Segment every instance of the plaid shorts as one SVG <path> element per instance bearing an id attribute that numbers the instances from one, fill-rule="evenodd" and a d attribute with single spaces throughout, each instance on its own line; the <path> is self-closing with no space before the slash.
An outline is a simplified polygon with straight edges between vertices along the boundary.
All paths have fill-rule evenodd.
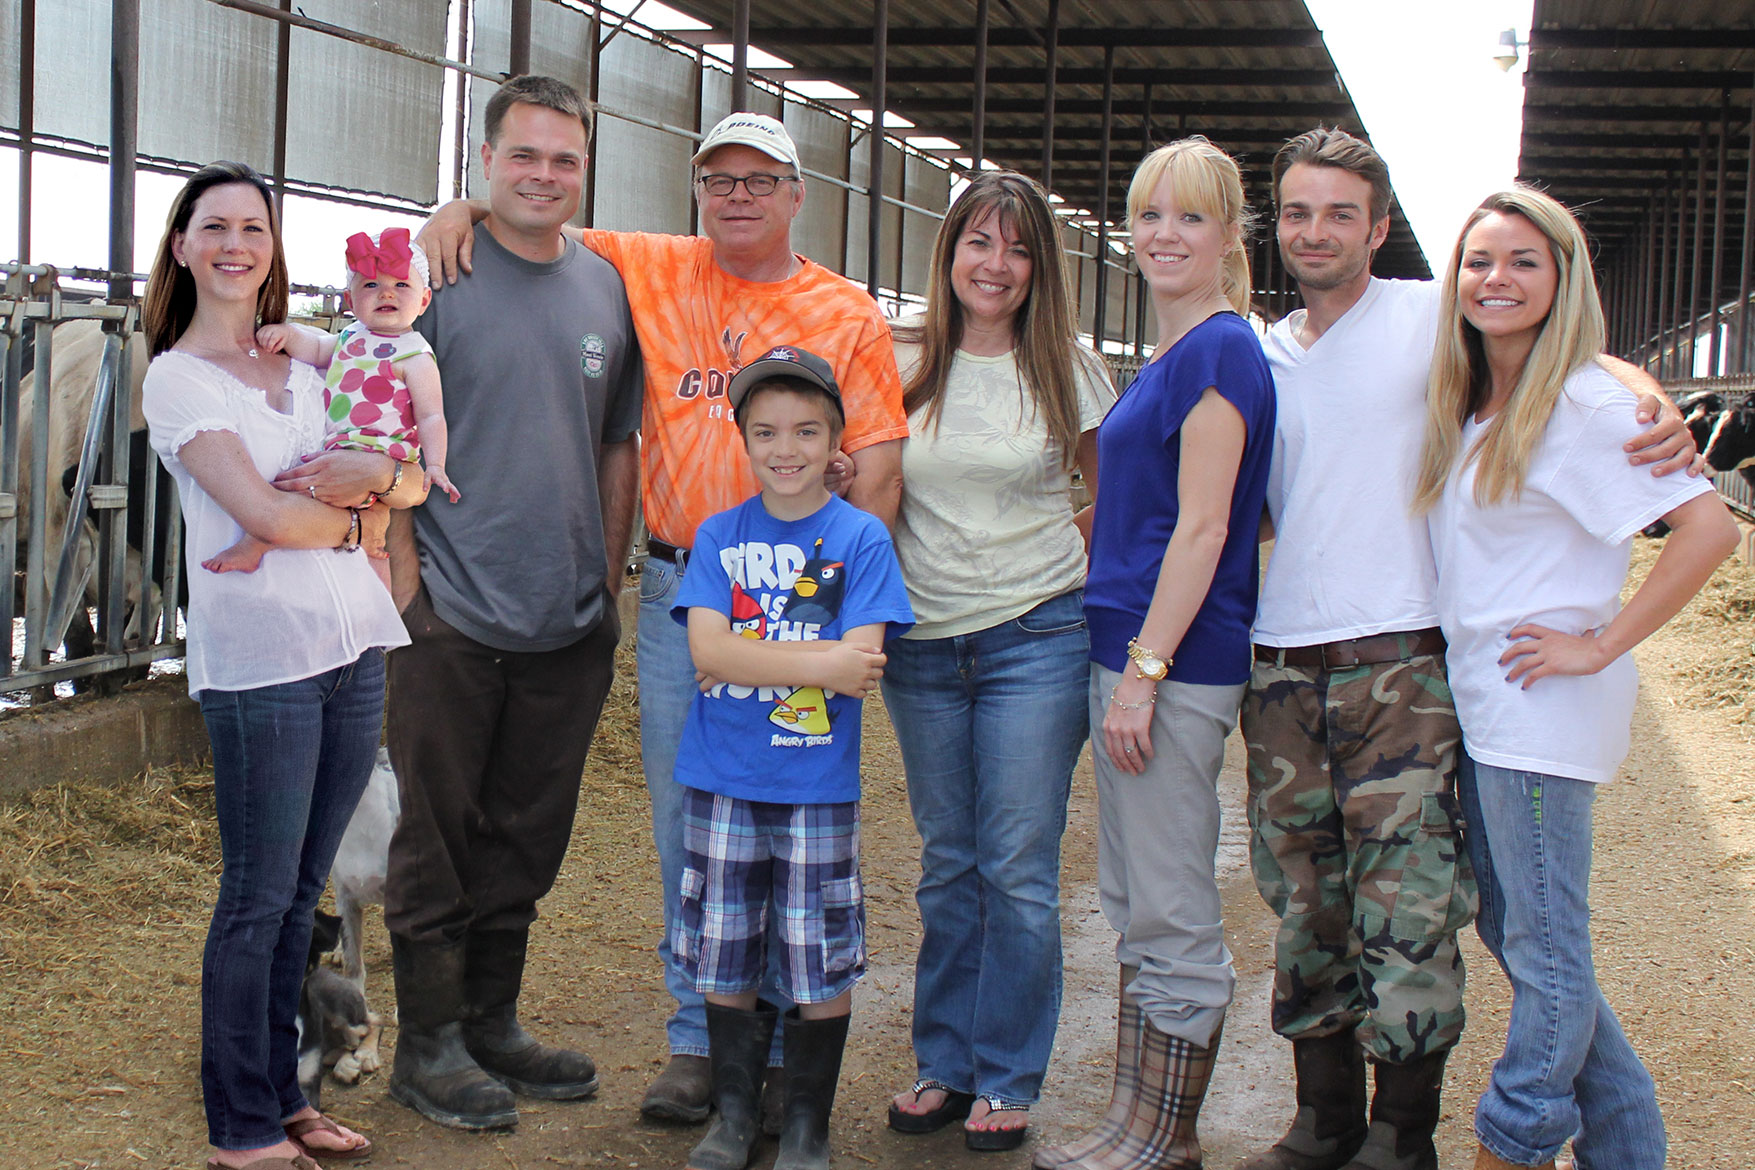
<path id="1" fill-rule="evenodd" d="M 827 1002 L 847 991 L 865 974 L 864 907 L 858 867 L 859 803 L 785 804 L 752 801 L 686 788 L 683 807 L 685 852 L 680 911 L 672 938 L 673 954 L 700 994 L 732 995 L 759 989 L 766 970 L 770 904 L 775 912 L 775 935 L 781 949 L 777 990 L 798 1003 Z"/>

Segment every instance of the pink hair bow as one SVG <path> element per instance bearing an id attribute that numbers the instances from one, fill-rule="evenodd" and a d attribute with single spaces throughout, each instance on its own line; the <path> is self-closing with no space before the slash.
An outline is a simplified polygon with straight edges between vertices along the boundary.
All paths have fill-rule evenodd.
<path id="1" fill-rule="evenodd" d="M 346 260 L 348 269 L 369 280 L 376 279 L 380 271 L 399 280 L 408 280 L 411 258 L 410 233 L 407 228 L 396 227 L 384 230 L 375 245 L 370 236 L 362 232 L 350 236 L 346 243 Z"/>

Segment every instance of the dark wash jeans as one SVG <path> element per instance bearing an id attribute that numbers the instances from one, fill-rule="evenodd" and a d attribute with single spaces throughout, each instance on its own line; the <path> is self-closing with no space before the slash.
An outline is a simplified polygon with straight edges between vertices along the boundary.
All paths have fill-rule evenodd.
<path id="1" fill-rule="evenodd" d="M 201 1072 L 210 1144 L 227 1151 L 257 1148 L 283 1140 L 282 1121 L 306 1107 L 296 1076 L 296 1017 L 316 906 L 343 834 L 369 778 L 380 736 L 385 678 L 384 652 L 374 647 L 350 664 L 302 680 L 242 691 L 203 690 L 198 697 L 212 745 L 223 872 L 203 959 Z"/>

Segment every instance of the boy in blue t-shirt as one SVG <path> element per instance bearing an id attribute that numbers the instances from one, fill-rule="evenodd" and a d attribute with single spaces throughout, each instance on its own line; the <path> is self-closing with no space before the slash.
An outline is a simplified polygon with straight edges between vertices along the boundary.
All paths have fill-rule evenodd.
<path id="1" fill-rule="evenodd" d="M 684 791 L 685 864 L 673 951 L 706 1002 L 712 1094 L 719 1115 L 687 1163 L 693 1170 L 743 1170 L 759 1135 L 759 1095 L 778 1012 L 757 997 L 767 967 L 768 907 L 773 905 L 780 955 L 778 989 L 799 1005 L 784 1017 L 785 1110 L 778 1165 L 803 1170 L 828 1165 L 828 1121 L 846 1037 L 853 985 L 864 973 L 864 912 L 858 868 L 860 702 L 882 677 L 884 641 L 914 622 L 888 532 L 881 522 L 828 492 L 823 478 L 845 422 L 838 386 L 826 361 L 802 350 L 778 346 L 734 376 L 726 392 L 762 492 L 701 524 L 672 613 L 687 626 L 691 654 L 701 681 L 678 749 L 675 777 Z"/>

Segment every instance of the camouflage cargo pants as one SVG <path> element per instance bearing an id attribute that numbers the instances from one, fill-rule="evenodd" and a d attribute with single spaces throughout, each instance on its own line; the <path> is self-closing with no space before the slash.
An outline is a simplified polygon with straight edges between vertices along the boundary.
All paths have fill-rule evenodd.
<path id="1" fill-rule="evenodd" d="M 1455 1044 L 1463 1028 L 1463 966 L 1455 935 L 1473 918 L 1476 898 L 1455 792 L 1460 733 L 1441 654 L 1334 670 L 1308 669 L 1258 660 L 1242 707 L 1241 725 L 1247 746 L 1252 867 L 1260 895 L 1279 916 L 1272 1023 L 1276 1032 L 1291 1039 L 1326 1035 L 1356 1024 L 1361 1045 L 1372 1059 L 1398 1064 Z"/>

